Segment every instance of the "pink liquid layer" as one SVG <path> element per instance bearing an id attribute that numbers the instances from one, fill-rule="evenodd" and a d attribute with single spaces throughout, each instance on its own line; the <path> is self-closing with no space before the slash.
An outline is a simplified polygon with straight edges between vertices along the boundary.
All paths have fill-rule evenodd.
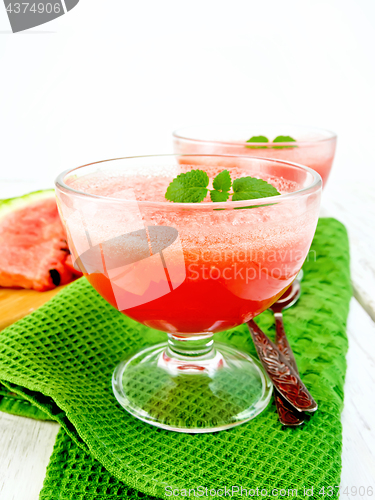
<path id="1" fill-rule="evenodd" d="M 175 152 L 179 154 L 205 154 L 228 155 L 251 156 L 266 158 L 278 159 L 300 164 L 311 168 L 320 174 L 322 178 L 324 187 L 328 179 L 333 162 L 336 145 L 336 138 L 329 141 L 314 142 L 296 147 L 277 149 L 270 147 L 253 149 L 244 145 L 245 140 L 237 145 L 235 140 L 230 144 L 195 142 L 186 142 L 175 138 Z"/>
<path id="2" fill-rule="evenodd" d="M 95 289 L 112 305 L 128 316 L 150 327 L 172 333 L 188 333 L 215 332 L 234 327 L 258 315 L 272 304 L 284 291 L 294 279 L 307 255 L 316 226 L 319 200 L 311 201 L 309 210 L 289 203 L 266 207 L 242 210 L 206 211 L 188 211 L 182 208 L 175 209 L 171 202 L 169 211 L 164 208 L 140 207 L 140 215 L 145 226 L 163 226 L 177 228 L 179 238 L 168 250 L 164 257 L 162 273 L 158 256 L 131 264 L 114 279 L 106 267 L 108 261 L 102 250 L 103 268 L 102 272 L 85 272 L 86 277 Z M 103 176 L 82 178 L 70 183 L 74 188 L 104 196 L 130 189 L 138 200 L 165 201 L 164 195 L 169 182 L 175 176 L 150 174 L 136 177 L 107 178 Z M 269 175 L 268 179 L 282 192 L 293 191 L 298 188 L 295 182 Z M 135 250 L 128 244 L 120 241 L 111 250 L 112 254 L 129 256 Z M 97 232 L 101 231 L 100 221 L 96 218 Z M 215 175 L 218 166 L 214 165 L 211 169 Z M 178 167 L 184 170 L 189 169 L 192 165 Z M 103 240 L 109 237 L 103 234 Z M 237 171 L 235 177 L 242 172 Z"/>

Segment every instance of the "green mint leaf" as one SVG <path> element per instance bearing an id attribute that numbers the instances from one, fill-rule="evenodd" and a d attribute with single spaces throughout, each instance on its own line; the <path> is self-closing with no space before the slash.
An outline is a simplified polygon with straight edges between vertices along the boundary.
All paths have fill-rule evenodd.
<path id="1" fill-rule="evenodd" d="M 255 136 L 251 137 L 248 141 L 245 142 L 252 143 L 265 143 L 269 142 L 268 138 L 265 136 L 259 135 L 261 136 Z"/>
<path id="2" fill-rule="evenodd" d="M 223 202 L 227 201 L 229 197 L 229 193 L 227 192 L 222 192 L 215 190 L 211 190 L 210 193 L 211 201 L 214 202 Z"/>
<path id="3" fill-rule="evenodd" d="M 273 141 L 273 143 L 280 143 L 295 142 L 297 141 L 290 136 L 277 136 Z M 273 146 L 274 149 L 280 149 L 296 147 L 298 146 L 292 146 L 287 145 L 289 146 Z"/>
<path id="4" fill-rule="evenodd" d="M 290 136 L 280 136 L 282 135 L 278 136 L 273 140 L 274 143 L 281 142 L 296 142 L 296 140 Z"/>
<path id="5" fill-rule="evenodd" d="M 233 183 L 233 189 L 234 193 L 232 197 L 232 201 L 236 201 L 243 200 L 263 198 L 274 196 L 276 196 L 280 194 L 275 187 L 263 180 L 252 177 L 241 177 L 243 178 L 236 179 Z"/>
<path id="6" fill-rule="evenodd" d="M 201 202 L 206 196 L 208 191 L 207 187 L 209 183 L 209 178 L 206 172 L 196 169 L 185 173 L 179 174 L 169 185 L 165 194 L 165 198 L 170 201 L 182 203 L 194 203 Z"/>
<path id="7" fill-rule="evenodd" d="M 230 174 L 228 170 L 224 170 L 218 174 L 215 178 L 213 182 L 213 188 L 218 191 L 222 191 L 225 192 L 229 191 L 232 185 L 232 182 Z"/>
<path id="8" fill-rule="evenodd" d="M 255 136 L 251 137 L 248 141 L 245 142 L 249 143 L 268 143 L 269 141 L 267 137 L 261 135 L 259 136 Z M 247 148 L 254 149 L 265 149 L 268 147 L 264 146 L 246 146 Z"/>

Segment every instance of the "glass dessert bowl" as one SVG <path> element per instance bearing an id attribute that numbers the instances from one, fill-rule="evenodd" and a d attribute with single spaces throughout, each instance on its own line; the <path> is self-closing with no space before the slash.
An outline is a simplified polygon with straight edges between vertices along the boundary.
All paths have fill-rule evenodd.
<path id="1" fill-rule="evenodd" d="M 256 416 L 268 405 L 272 391 L 271 384 L 260 363 L 249 355 L 232 347 L 214 342 L 214 334 L 240 325 L 260 314 L 281 296 L 297 275 L 309 250 L 318 219 L 321 189 L 321 177 L 309 168 L 287 162 L 248 157 L 201 155 L 166 155 L 117 159 L 90 164 L 62 173 L 55 182 L 58 205 L 74 261 L 94 288 L 114 307 L 129 317 L 147 326 L 168 333 L 167 342 L 143 350 L 120 363 L 114 371 L 112 385 L 117 401 L 135 417 L 158 427 L 183 432 L 212 432 L 238 425 Z M 205 200 L 200 203 L 173 203 L 165 199 L 165 191 L 174 177 L 194 169 L 204 170 L 211 180 L 225 168 L 235 178 L 250 176 L 262 179 L 275 186 L 281 195 L 265 198 L 215 203 Z"/>
<path id="2" fill-rule="evenodd" d="M 317 128 L 284 124 L 264 124 L 256 123 L 242 125 L 238 124 L 195 126 L 179 129 L 173 133 L 174 149 L 175 154 L 208 154 L 231 155 L 242 155 L 278 159 L 297 163 L 308 166 L 319 173 L 325 186 L 333 163 L 336 147 L 337 138 L 336 134 L 327 130 Z M 277 138 L 278 142 L 272 142 Z M 279 134 L 289 134 L 284 136 Z"/>

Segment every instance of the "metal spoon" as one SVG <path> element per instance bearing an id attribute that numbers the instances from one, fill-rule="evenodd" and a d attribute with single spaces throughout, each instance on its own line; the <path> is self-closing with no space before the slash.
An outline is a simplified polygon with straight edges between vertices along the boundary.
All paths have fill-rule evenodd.
<path id="1" fill-rule="evenodd" d="M 277 347 L 265 334 L 253 320 L 249 320 L 247 324 L 255 346 L 259 359 L 264 367 L 274 386 L 285 399 L 296 409 L 300 411 L 314 412 L 317 408 L 317 404 L 302 381 L 298 373 L 289 363 L 283 354 Z"/>
<path id="2" fill-rule="evenodd" d="M 313 412 L 319 407 L 303 383 L 298 372 L 294 357 L 286 337 L 283 325 L 281 312 L 285 307 L 289 307 L 297 301 L 300 293 L 300 273 L 294 283 L 277 302 L 275 307 L 277 319 L 277 341 L 278 345 L 274 344 L 264 333 L 253 320 L 248 321 L 248 326 L 252 337 L 260 360 L 272 381 L 279 394 L 276 396 L 280 405 L 285 407 L 285 410 L 280 412 L 284 415 L 285 425 L 301 425 L 302 411 Z M 289 415 L 291 419 L 287 419 L 286 412 L 289 408 L 279 396 L 283 396 L 287 403 L 298 411 L 298 422 Z"/>
<path id="3" fill-rule="evenodd" d="M 298 275 L 293 283 L 287 290 L 270 308 L 274 313 L 276 328 L 276 346 L 283 354 L 289 363 L 296 371 L 298 373 L 297 365 L 292 351 L 289 344 L 286 336 L 283 322 L 282 311 L 294 305 L 299 299 L 301 292 L 301 287 L 299 277 Z M 304 424 L 304 414 L 293 408 L 279 392 L 276 389 L 274 395 L 279 420 L 283 425 L 295 427 Z"/>

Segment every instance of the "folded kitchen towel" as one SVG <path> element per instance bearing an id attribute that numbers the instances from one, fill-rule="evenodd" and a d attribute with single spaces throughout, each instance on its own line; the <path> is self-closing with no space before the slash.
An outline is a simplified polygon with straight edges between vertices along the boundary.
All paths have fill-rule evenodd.
<path id="1" fill-rule="evenodd" d="M 223 487 L 241 486 L 245 489 L 268 490 L 264 498 L 272 498 L 271 489 L 297 489 L 303 497 L 303 488 L 337 486 L 340 482 L 341 456 L 341 430 L 340 415 L 343 404 L 343 388 L 345 372 L 345 354 L 347 349 L 346 322 L 351 294 L 348 242 L 345 228 L 335 219 L 320 219 L 308 261 L 304 265 L 303 293 L 299 302 L 285 313 L 285 325 L 303 380 L 319 404 L 319 410 L 299 429 L 283 429 L 279 424 L 273 403 L 252 421 L 229 430 L 210 434 L 189 435 L 162 430 L 141 422 L 122 409 L 112 394 L 111 373 L 120 360 L 144 346 L 166 340 L 164 334 L 136 323 L 114 309 L 100 297 L 84 278 L 67 287 L 41 308 L 0 333 L 0 381 L 4 388 L 28 401 L 62 425 L 41 495 L 42 499 L 104 500 L 146 495 L 168 499 L 171 489 L 186 490 L 200 487 L 216 490 Z M 255 354 L 246 325 L 216 335 L 217 339 L 234 345 L 250 353 Z M 256 321 L 268 334 L 273 335 L 273 316 L 266 311 Z M 241 494 L 234 490 L 233 498 L 240 498 Z"/>

